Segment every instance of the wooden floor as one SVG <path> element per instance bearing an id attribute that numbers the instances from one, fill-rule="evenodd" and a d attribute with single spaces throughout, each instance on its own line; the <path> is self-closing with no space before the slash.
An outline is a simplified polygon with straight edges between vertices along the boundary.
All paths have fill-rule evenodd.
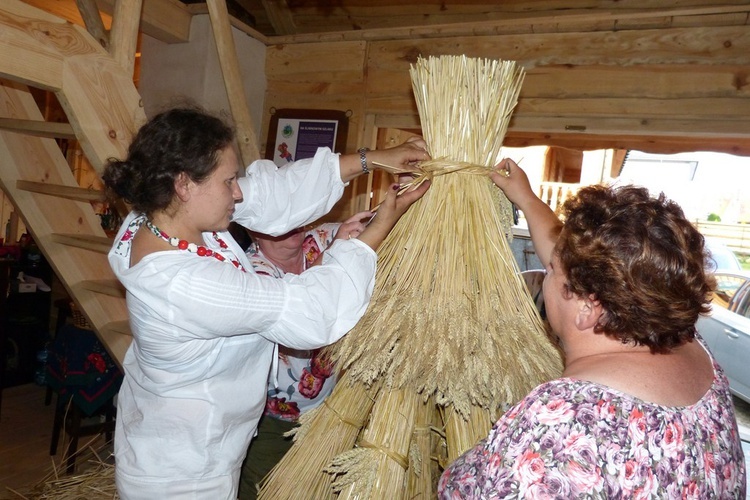
<path id="1" fill-rule="evenodd" d="M 63 437 L 58 446 L 58 454 L 52 458 L 49 454 L 55 404 L 54 397 L 50 405 L 45 405 L 46 388 L 34 384 L 27 384 L 4 389 L 2 395 L 2 405 L 0 409 L 0 499 L 45 498 L 55 498 L 48 496 L 43 497 L 31 487 L 50 481 L 55 477 L 56 470 L 59 478 L 70 478 L 64 474 L 65 468 L 60 456 L 64 448 Z M 95 438 L 87 437 L 81 438 L 79 447 L 85 454 L 77 459 L 77 468 L 74 475 L 83 474 L 100 460 L 92 454 L 92 450 L 97 450 L 98 455 L 105 459 L 110 452 L 104 441 L 104 437 L 100 436 Z"/>

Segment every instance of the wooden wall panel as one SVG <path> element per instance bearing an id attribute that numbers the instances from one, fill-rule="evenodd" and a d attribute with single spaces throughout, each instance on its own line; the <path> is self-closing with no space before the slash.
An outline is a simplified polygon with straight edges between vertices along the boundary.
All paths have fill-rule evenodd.
<path id="1" fill-rule="evenodd" d="M 517 60 L 527 68 L 554 65 L 592 65 L 687 64 L 714 65 L 719 64 L 750 65 L 750 27 L 746 26 L 619 31 L 615 32 L 557 33 L 465 37 L 399 40 L 372 42 L 371 63 L 375 68 L 393 67 L 406 60 L 413 60 L 416 55 L 462 55 Z"/>
<path id="2" fill-rule="evenodd" d="M 347 149 L 350 153 L 363 145 L 361 141 L 365 107 L 362 97 L 365 93 L 366 85 L 366 74 L 364 65 L 367 43 L 362 41 L 352 42 L 299 44 L 291 45 L 276 45 L 268 47 L 266 62 L 266 69 L 268 88 L 265 101 L 266 107 L 263 123 L 261 149 L 264 149 L 272 109 L 292 108 L 311 109 L 331 109 L 351 112 L 348 126 Z"/>
<path id="3" fill-rule="evenodd" d="M 638 29 L 602 30 L 601 23 L 608 22 L 623 28 L 629 19 L 601 19 L 595 31 L 586 31 L 587 23 L 566 24 L 579 30 L 541 33 L 397 39 L 294 44 L 269 47 L 267 71 L 269 85 L 268 106 L 317 108 L 361 102 L 362 109 L 356 108 L 356 115 L 375 115 L 375 125 L 395 127 L 418 124 L 408 68 L 419 56 L 456 55 L 516 60 L 526 68 L 527 73 L 506 142 L 559 145 L 572 148 L 595 149 L 625 146 L 655 152 L 670 152 L 704 149 L 750 155 L 750 30 L 747 13 L 730 13 L 713 15 L 638 19 Z M 663 29 L 649 29 L 649 20 Z M 351 77 L 361 69 L 362 80 Z"/>

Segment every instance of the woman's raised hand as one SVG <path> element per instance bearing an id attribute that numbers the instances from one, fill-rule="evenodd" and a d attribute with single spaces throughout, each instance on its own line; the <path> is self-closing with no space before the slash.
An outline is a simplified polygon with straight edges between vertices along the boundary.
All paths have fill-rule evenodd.
<path id="1" fill-rule="evenodd" d="M 399 195 L 400 185 L 395 183 L 391 185 L 384 200 L 380 205 L 376 215 L 358 238 L 375 250 L 390 232 L 400 218 L 409 208 L 413 204 L 425 194 L 430 186 L 430 182 L 426 181 L 415 189 L 408 189 Z"/>
<path id="2" fill-rule="evenodd" d="M 364 230 L 369 219 L 373 217 L 374 213 L 370 211 L 364 211 L 355 214 L 347 219 L 339 226 L 334 239 L 344 239 L 357 238 Z"/>
<path id="3" fill-rule="evenodd" d="M 536 198 L 526 174 L 513 160 L 506 158 L 499 162 L 493 169 L 489 175 L 493 182 L 502 189 L 505 194 L 510 201 L 520 207 L 530 198 Z"/>

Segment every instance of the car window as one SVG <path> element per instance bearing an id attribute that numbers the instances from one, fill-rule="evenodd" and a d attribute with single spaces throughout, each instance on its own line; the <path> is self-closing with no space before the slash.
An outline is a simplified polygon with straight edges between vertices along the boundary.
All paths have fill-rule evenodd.
<path id="1" fill-rule="evenodd" d="M 735 302 L 733 305 L 735 312 L 747 318 L 750 318 L 750 284 L 747 284 L 739 290 L 735 295 Z"/>
<path id="2" fill-rule="evenodd" d="M 724 308 L 728 308 L 738 290 L 746 283 L 750 280 L 748 277 L 731 274 L 717 273 L 715 275 L 717 286 L 713 298 L 713 303 L 718 305 Z"/>
<path id="3" fill-rule="evenodd" d="M 728 271 L 732 272 L 741 270 L 741 266 L 734 252 L 728 247 L 722 243 L 714 240 L 706 239 L 706 245 L 711 255 L 711 260 L 709 263 L 709 267 L 711 271 Z"/>

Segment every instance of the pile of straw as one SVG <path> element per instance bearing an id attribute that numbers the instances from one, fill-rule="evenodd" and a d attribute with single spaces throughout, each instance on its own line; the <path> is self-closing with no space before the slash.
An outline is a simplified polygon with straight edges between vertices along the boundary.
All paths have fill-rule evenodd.
<path id="1" fill-rule="evenodd" d="M 37 483 L 26 488 L 15 490 L 9 489 L 12 498 L 22 500 L 117 500 L 119 497 L 116 491 L 114 468 L 114 458 L 110 451 L 112 442 L 105 443 L 102 448 L 96 450 L 92 445 L 99 437 L 93 438 L 75 453 L 80 472 L 73 474 L 66 474 L 67 464 L 67 455 L 61 456 L 57 463 L 53 459 L 50 471 L 45 478 Z"/>
<path id="2" fill-rule="evenodd" d="M 452 460 L 485 436 L 503 409 L 516 402 L 538 384 L 559 375 L 563 365 L 558 351 L 548 340 L 544 326 L 523 282 L 510 248 L 511 205 L 487 175 L 501 157 L 502 142 L 523 80 L 523 70 L 511 61 L 496 61 L 454 56 L 420 58 L 410 71 L 424 136 L 434 160 L 423 164 L 420 179 L 432 179 L 432 189 L 405 214 L 380 248 L 375 291 L 366 315 L 346 337 L 328 350 L 348 379 L 339 383 L 381 387 L 373 402 L 346 402 L 347 407 L 373 407 L 369 423 L 358 438 L 356 447 L 339 456 L 329 455 L 332 484 L 319 483 L 320 470 L 299 469 L 284 458 L 261 491 L 261 498 L 303 498 L 313 482 L 320 488 L 333 487 L 344 498 L 407 498 L 433 498 L 434 476 L 417 488 L 412 464 L 419 463 L 422 472 L 426 456 L 415 462 L 409 459 L 410 443 L 434 416 L 417 416 L 419 406 L 432 401 L 442 427 L 431 434 L 441 438 L 448 460 Z M 307 421 L 304 438 L 300 437 L 292 449 L 299 465 L 306 461 L 299 456 L 316 457 L 317 462 L 339 437 L 328 432 L 329 425 L 322 413 Z M 305 486 L 297 490 L 278 490 L 290 482 Z M 439 448 L 432 448 L 430 461 L 441 462 Z M 340 404 L 337 393 L 330 395 L 328 404 Z M 430 446 L 414 441 L 422 449 Z"/>

